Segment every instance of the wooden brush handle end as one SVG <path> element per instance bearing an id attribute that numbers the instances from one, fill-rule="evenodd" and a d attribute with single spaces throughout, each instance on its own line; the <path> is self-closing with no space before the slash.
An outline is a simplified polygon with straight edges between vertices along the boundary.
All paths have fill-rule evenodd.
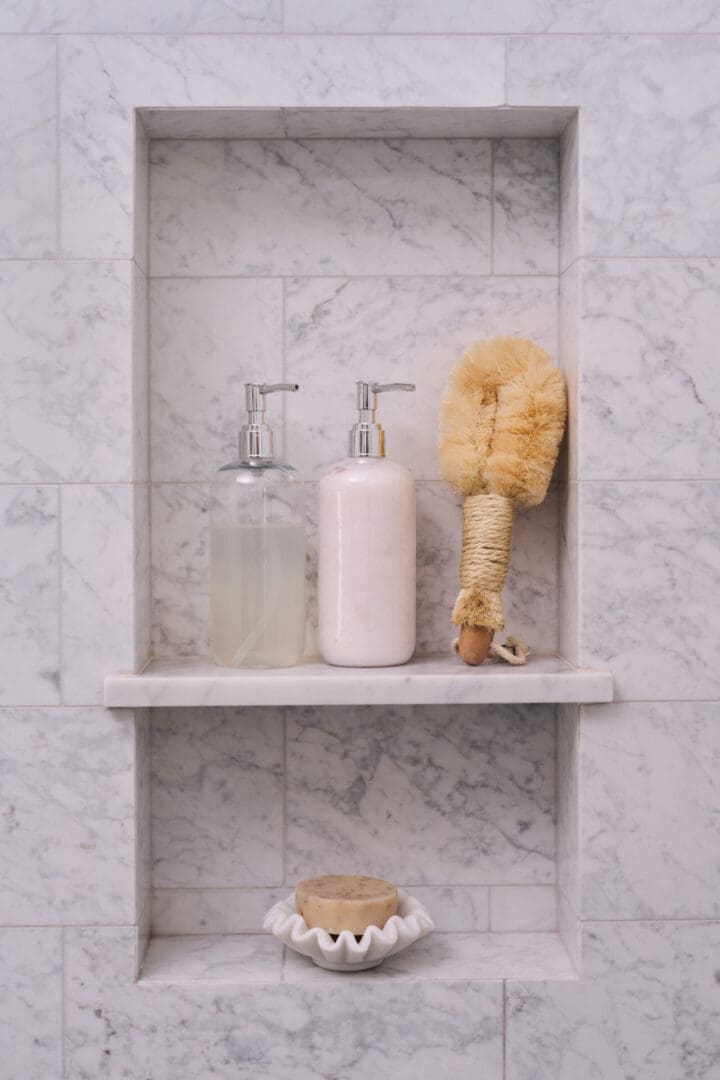
<path id="1" fill-rule="evenodd" d="M 483 627 L 463 624 L 460 629 L 458 648 L 458 654 L 465 663 L 471 666 L 477 666 L 483 663 L 487 657 L 494 637 L 494 630 Z"/>

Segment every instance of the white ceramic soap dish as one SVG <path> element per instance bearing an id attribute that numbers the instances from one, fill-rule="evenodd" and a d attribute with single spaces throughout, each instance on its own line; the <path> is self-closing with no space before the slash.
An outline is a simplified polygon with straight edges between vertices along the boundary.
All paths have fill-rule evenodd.
<path id="1" fill-rule="evenodd" d="M 388 957 L 396 954 L 427 935 L 435 928 L 432 918 L 419 901 L 398 888 L 398 914 L 391 917 L 382 930 L 375 926 L 368 927 L 359 942 L 350 931 L 344 931 L 334 939 L 325 929 L 316 928 L 310 929 L 301 915 L 296 912 L 294 894 L 275 904 L 265 916 L 263 928 L 271 932 L 288 947 L 301 954 L 310 957 L 316 965 L 327 970 L 342 972 L 362 971 L 376 966 Z"/>

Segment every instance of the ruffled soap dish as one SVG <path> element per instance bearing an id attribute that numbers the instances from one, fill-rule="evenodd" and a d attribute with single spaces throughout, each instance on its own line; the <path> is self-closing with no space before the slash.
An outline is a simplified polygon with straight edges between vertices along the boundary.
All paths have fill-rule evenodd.
<path id="1" fill-rule="evenodd" d="M 396 954 L 427 935 L 435 928 L 429 913 L 417 899 L 397 889 L 398 913 L 389 918 L 382 929 L 373 925 L 368 926 L 359 939 L 347 929 L 333 936 L 325 929 L 308 927 L 304 919 L 295 909 L 295 893 L 275 904 L 265 916 L 263 928 L 271 932 L 288 947 L 302 955 L 309 956 L 316 965 L 330 971 L 347 972 L 367 970 L 378 965 L 386 958 Z"/>

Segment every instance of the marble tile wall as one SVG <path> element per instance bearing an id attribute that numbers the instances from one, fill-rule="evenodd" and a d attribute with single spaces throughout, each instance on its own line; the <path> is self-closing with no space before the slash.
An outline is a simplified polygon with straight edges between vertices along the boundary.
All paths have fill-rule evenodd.
<path id="1" fill-rule="evenodd" d="M 151 415 L 153 651 L 158 657 L 207 653 L 208 479 L 218 466 L 234 457 L 245 381 L 293 379 L 302 385 L 299 395 L 271 402 L 270 413 L 286 457 L 309 482 L 308 651 L 316 651 L 314 487 L 324 468 L 344 456 L 347 430 L 354 420 L 354 383 L 362 377 L 416 381 L 417 391 L 411 401 L 389 395 L 381 404 L 389 454 L 412 469 L 419 484 L 418 650 L 444 652 L 453 633 L 448 617 L 456 595 L 460 533 L 460 503 L 439 481 L 436 454 L 438 401 L 450 367 L 470 341 L 499 332 L 531 337 L 558 356 L 559 143 L 552 139 L 321 139 L 157 140 L 150 143 Z M 506 600 L 508 626 L 541 652 L 557 646 L 557 586 L 558 500 L 554 490 L 541 508 L 518 517 Z"/>
<path id="2" fill-rule="evenodd" d="M 492 1080 L 607 1078 L 714 1080 L 720 1070 L 717 1029 L 718 873 L 712 855 L 717 827 L 717 642 L 715 294 L 720 238 L 717 189 L 719 15 L 715 1 L 523 0 L 469 6 L 464 0 L 284 0 L 170 0 L 162 5 L 114 0 L 9 0 L 0 10 L 0 362 L 4 367 L 0 459 L 2 543 L 1 790 L 0 1074 L 4 1080 L 141 1075 L 179 1080 L 203 1074 L 307 1078 L 433 1077 L 444 1071 Z M 578 213 L 561 216 L 561 303 L 578 314 L 578 339 L 559 351 L 577 358 L 579 439 L 566 464 L 575 513 L 565 521 L 563 543 L 578 553 L 574 576 L 559 584 L 564 611 L 578 610 L 578 631 L 562 650 L 615 668 L 620 701 L 560 723 L 559 770 L 576 761 L 582 982 L 489 984 L 446 982 L 353 984 L 338 979 L 331 994 L 301 986 L 247 986 L 242 993 L 133 982 L 138 942 L 149 919 L 147 831 L 135 826 L 148 818 L 147 723 L 96 706 L 100 662 L 122 666 L 133 634 L 136 660 L 146 655 L 150 629 L 141 524 L 148 491 L 133 491 L 134 587 L 124 599 L 113 592 L 120 579 L 62 528 L 73 500 L 87 507 L 115 484 L 144 488 L 149 462 L 142 323 L 131 324 L 130 298 L 146 295 L 142 169 L 135 172 L 134 108 L 240 106 L 552 106 L 579 109 L 579 124 L 563 140 L 562 201 Z M 219 905 L 216 890 L 156 890 L 153 917 L 170 934 L 194 920 L 208 930 L 244 929 L 273 892 L 260 886 Z M 452 930 L 499 928 L 496 900 L 516 928 L 528 921 L 524 895 L 503 885 L 474 884 L 430 894 Z M 76 613 L 64 628 L 66 562 L 88 604 L 86 626 Z M 512 214 L 492 202 L 509 250 L 519 251 Z M 502 179 L 522 202 L 526 174 L 519 158 Z M 568 857 L 566 806 L 557 805 L 559 863 Z M 112 610 L 120 623 L 115 656 L 100 641 Z M 81 702 L 62 697 L 66 667 Z M 84 573 L 95 564 L 102 587 L 90 591 Z M 431 568 L 443 535 L 439 524 L 425 565 Z M 531 909 L 536 918 L 546 884 L 535 884 Z M 426 504 L 443 520 L 430 479 Z M 86 679 L 78 648 L 97 673 Z M 248 956 L 248 979 L 263 975 Z"/>
<path id="3" fill-rule="evenodd" d="M 153 926 L 155 934 L 256 931 L 269 904 L 289 891 L 298 879 L 350 866 L 395 880 L 424 896 L 441 926 L 454 931 L 556 929 L 556 735 L 554 706 L 498 707 L 481 715 L 468 708 L 230 709 L 156 709 L 151 715 L 152 779 Z"/>

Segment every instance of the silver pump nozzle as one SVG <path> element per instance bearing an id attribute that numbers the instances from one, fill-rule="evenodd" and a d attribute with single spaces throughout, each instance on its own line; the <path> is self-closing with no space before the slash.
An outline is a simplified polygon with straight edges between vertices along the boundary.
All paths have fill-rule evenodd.
<path id="1" fill-rule="evenodd" d="M 377 394 L 389 391 L 415 391 L 415 383 L 397 383 L 383 384 L 359 381 L 357 385 L 357 395 L 358 421 L 349 432 L 349 456 L 354 457 L 383 457 L 385 452 L 384 441 L 384 432 L 381 425 L 375 422 L 375 415 L 377 407 Z"/>
<path id="2" fill-rule="evenodd" d="M 265 384 L 245 383 L 246 396 L 247 422 L 241 429 L 239 436 L 239 457 L 241 461 L 262 460 L 272 460 L 274 453 L 273 432 L 271 427 L 265 423 L 265 395 L 280 391 L 296 392 L 299 388 L 299 384 L 291 383 Z"/>

